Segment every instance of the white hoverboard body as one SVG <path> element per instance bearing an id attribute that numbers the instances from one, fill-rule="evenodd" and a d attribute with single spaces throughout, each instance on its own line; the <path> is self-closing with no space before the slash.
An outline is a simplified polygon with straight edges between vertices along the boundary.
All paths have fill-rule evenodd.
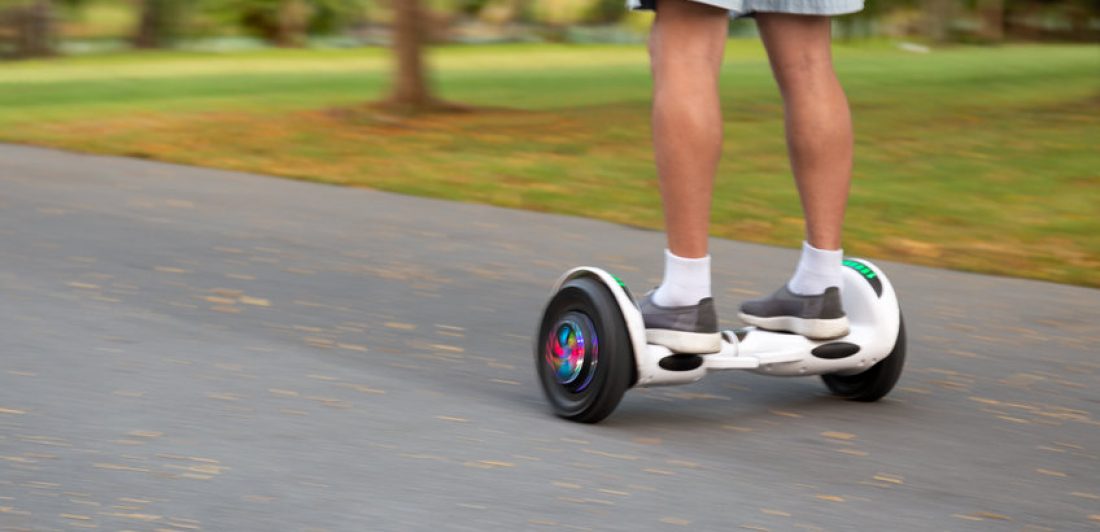
<path id="1" fill-rule="evenodd" d="M 642 315 L 626 288 L 608 272 L 594 267 L 579 267 L 566 272 L 553 287 L 555 293 L 571 280 L 581 277 L 590 277 L 604 284 L 614 297 L 621 311 L 633 349 L 637 378 L 633 386 L 642 387 L 683 384 L 698 381 L 710 371 L 741 369 L 775 376 L 803 376 L 828 374 L 855 375 L 867 370 L 891 354 L 898 340 L 901 318 L 897 299 L 893 287 L 882 271 L 869 261 L 860 259 L 847 259 L 843 271 L 842 302 L 850 324 L 850 333 L 844 337 L 827 341 L 814 341 L 799 335 L 760 330 L 753 327 L 722 331 L 722 346 L 719 352 L 699 356 L 675 355 L 663 346 L 647 344 Z"/>

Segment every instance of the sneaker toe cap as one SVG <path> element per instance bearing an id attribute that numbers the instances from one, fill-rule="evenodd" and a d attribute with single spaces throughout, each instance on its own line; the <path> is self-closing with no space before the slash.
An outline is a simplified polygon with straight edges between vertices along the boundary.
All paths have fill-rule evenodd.
<path id="1" fill-rule="evenodd" d="M 763 302 L 758 300 L 749 300 L 740 304 L 740 312 L 751 315 L 758 315 L 764 312 L 764 308 L 765 306 Z"/>

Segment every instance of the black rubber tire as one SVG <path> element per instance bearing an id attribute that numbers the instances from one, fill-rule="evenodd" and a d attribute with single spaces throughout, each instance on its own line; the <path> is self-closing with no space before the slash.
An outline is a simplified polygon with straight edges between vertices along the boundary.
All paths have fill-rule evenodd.
<path id="1" fill-rule="evenodd" d="M 866 371 L 853 375 L 845 375 L 829 374 L 820 376 L 827 388 L 834 394 L 848 400 L 864 402 L 874 402 L 885 396 L 892 390 L 899 379 L 905 363 L 906 347 L 906 334 L 903 316 L 899 316 L 899 328 L 897 338 L 893 349 L 887 357 L 870 368 Z"/>
<path id="2" fill-rule="evenodd" d="M 581 423 L 597 423 L 611 414 L 633 382 L 635 372 L 633 350 L 624 319 L 612 293 L 602 282 L 587 276 L 568 281 L 552 298 L 543 314 L 536 343 L 535 362 L 540 383 L 547 399 L 558 416 Z M 594 327 L 598 341 L 597 362 L 591 370 L 594 374 L 589 384 L 578 394 L 559 382 L 546 360 L 547 340 L 561 317 L 578 312 L 586 316 Z"/>

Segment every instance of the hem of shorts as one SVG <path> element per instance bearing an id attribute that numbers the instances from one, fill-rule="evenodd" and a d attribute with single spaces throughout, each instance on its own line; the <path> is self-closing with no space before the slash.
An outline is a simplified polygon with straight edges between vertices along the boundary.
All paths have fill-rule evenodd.
<path id="1" fill-rule="evenodd" d="M 759 12 L 770 13 L 783 13 L 800 15 L 823 16 L 838 16 L 861 12 L 865 7 L 863 1 L 842 1 L 831 2 L 823 8 L 818 3 L 812 4 L 805 1 L 796 3 L 801 5 L 790 6 L 791 0 L 779 0 L 777 4 L 784 3 L 789 5 L 756 7 L 750 10 L 742 11 L 731 8 L 728 1 L 716 0 L 689 0 L 696 2 L 728 10 L 732 18 L 747 17 Z M 646 1 L 642 0 L 627 0 L 627 6 L 630 10 L 649 11 L 654 11 L 655 0 Z"/>
<path id="2" fill-rule="evenodd" d="M 647 11 L 655 11 L 655 6 L 656 0 L 650 0 L 646 2 L 642 0 L 627 0 L 627 6 L 630 10 Z M 709 5 L 717 8 L 724 9 L 733 13 L 733 11 L 728 4 L 728 1 L 718 0 L 689 0 L 694 2 Z"/>
<path id="3" fill-rule="evenodd" d="M 823 10 L 819 8 L 813 8 L 807 9 L 803 7 L 786 7 L 774 9 L 766 7 L 760 8 L 756 8 L 745 13 L 781 13 L 801 15 L 836 16 L 845 15 L 860 12 L 865 8 L 862 3 L 857 4 L 837 3 L 834 7 L 830 7 Z"/>

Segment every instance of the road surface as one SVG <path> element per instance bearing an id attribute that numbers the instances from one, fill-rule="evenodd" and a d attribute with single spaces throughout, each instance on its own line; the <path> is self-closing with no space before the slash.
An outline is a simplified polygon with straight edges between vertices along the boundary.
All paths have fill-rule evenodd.
<path id="1" fill-rule="evenodd" d="M 816 378 L 778 379 L 743 373 L 721 373 L 692 386 L 630 391 L 615 414 L 595 427 L 564 422 L 550 414 L 535 381 L 531 348 L 539 313 L 554 279 L 571 265 L 594 264 L 610 268 L 640 292 L 658 282 L 663 235 L 608 223 L 156 163 L 0 145 L 0 530 L 604 530 L 1082 530 L 1100 527 L 1100 291 L 881 262 L 899 291 L 910 334 L 909 365 L 896 390 L 879 404 L 855 404 L 831 398 Z M 777 287 L 796 261 L 796 250 L 714 240 L 719 315 L 732 321 L 739 301 Z"/>

